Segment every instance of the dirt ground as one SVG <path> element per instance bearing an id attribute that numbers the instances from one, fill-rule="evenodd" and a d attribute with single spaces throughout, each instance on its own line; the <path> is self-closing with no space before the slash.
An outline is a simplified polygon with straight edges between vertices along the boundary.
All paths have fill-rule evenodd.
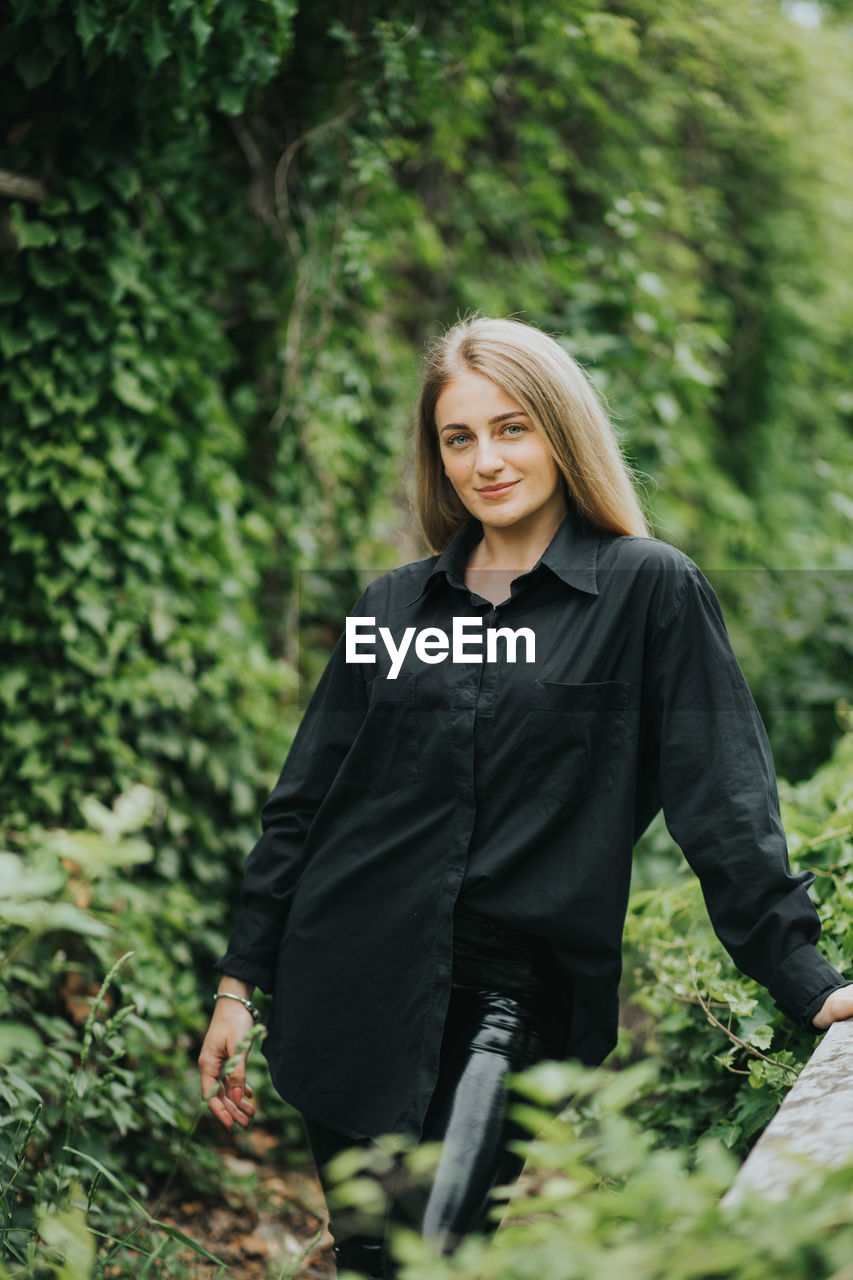
<path id="1" fill-rule="evenodd" d="M 331 1238 L 320 1184 L 311 1164 L 303 1169 L 282 1171 L 263 1159 L 277 1140 L 258 1127 L 242 1140 L 239 1155 L 229 1146 L 216 1151 L 224 1168 L 233 1175 L 240 1192 L 233 1203 L 220 1199 L 213 1202 L 192 1198 L 173 1187 L 156 1215 L 162 1222 L 185 1233 L 227 1266 L 228 1280 L 335 1280 Z M 216 1267 L 187 1250 L 185 1257 L 189 1272 L 200 1277 L 216 1273 Z"/>
<path id="2" fill-rule="evenodd" d="M 313 1165 L 308 1160 L 297 1168 L 289 1168 L 280 1157 L 279 1139 L 257 1122 L 247 1132 L 236 1135 L 236 1142 L 213 1148 L 219 1165 L 233 1177 L 234 1194 L 220 1194 L 214 1199 L 206 1199 L 175 1184 L 153 1211 L 160 1222 L 185 1234 L 226 1267 L 229 1280 L 336 1280 L 331 1238 L 322 1190 Z M 219 1273 L 216 1265 L 188 1247 L 180 1255 L 180 1280 L 204 1280 Z M 549 1177 L 546 1169 L 527 1170 L 521 1180 L 528 1195 Z M 127 1276 L 124 1268 L 106 1269 L 106 1275 Z"/>
<path id="3" fill-rule="evenodd" d="M 325 1216 L 314 1212 L 306 1202 L 319 1193 L 319 1185 L 314 1179 L 272 1175 L 267 1182 L 271 1205 L 250 1213 L 224 1205 L 207 1205 L 199 1201 L 174 1202 L 162 1211 L 160 1220 L 185 1232 L 226 1265 L 230 1280 L 266 1280 L 283 1275 L 294 1280 L 333 1280 L 335 1273 L 331 1250 L 332 1240 L 325 1225 Z M 187 1262 L 194 1261 L 200 1275 L 199 1261 L 187 1251 Z M 210 1272 L 216 1271 L 211 1262 Z"/>

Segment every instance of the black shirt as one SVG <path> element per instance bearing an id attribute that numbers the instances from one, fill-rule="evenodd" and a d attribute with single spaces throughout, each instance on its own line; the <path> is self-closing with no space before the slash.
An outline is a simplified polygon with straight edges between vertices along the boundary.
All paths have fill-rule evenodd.
<path id="1" fill-rule="evenodd" d="M 790 873 L 770 750 L 756 707 L 733 655 L 717 599 L 702 573 L 683 553 L 655 539 L 612 535 L 590 527 L 572 507 L 537 565 L 513 581 L 510 596 L 495 608 L 464 585 L 464 569 L 482 528 L 472 517 L 442 553 L 391 571 L 370 584 L 355 606 L 362 655 L 375 654 L 375 664 L 347 661 L 346 636 L 340 639 L 305 713 L 279 780 L 262 812 L 263 834 L 247 860 L 240 910 L 220 970 L 274 993 L 265 1052 L 277 1091 L 313 1118 L 356 1137 L 401 1130 L 417 1136 L 435 1084 L 451 977 L 453 912 L 456 902 L 541 940 L 564 984 L 566 1019 L 563 1052 L 590 1064 L 600 1063 L 616 1042 L 622 935 L 634 842 L 661 806 L 670 832 L 699 878 L 716 933 L 740 969 L 767 987 L 780 1009 L 806 1028 L 830 991 L 846 982 L 815 948 L 821 924 L 806 891 L 814 876 Z M 528 628 L 535 638 L 535 662 L 520 635 L 513 662 L 500 636 L 488 662 L 437 660 L 440 636 L 417 637 L 428 626 L 452 635 L 454 617 L 469 619 L 465 653 L 489 656 L 471 618 L 491 628 Z M 382 626 L 398 647 L 408 627 L 416 629 L 398 672 L 378 630 Z"/>

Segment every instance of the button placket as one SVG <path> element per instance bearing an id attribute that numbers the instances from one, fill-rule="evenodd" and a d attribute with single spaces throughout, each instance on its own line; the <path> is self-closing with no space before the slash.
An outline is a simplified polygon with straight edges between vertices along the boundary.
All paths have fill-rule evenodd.
<path id="1" fill-rule="evenodd" d="M 473 736 L 475 797 L 482 795 L 485 788 L 485 780 L 488 770 L 489 751 L 494 724 L 493 709 L 499 669 L 501 665 L 499 662 L 490 663 L 482 662 L 478 672 Z M 489 605 L 487 614 L 484 618 L 484 631 L 496 625 L 499 606 Z"/>

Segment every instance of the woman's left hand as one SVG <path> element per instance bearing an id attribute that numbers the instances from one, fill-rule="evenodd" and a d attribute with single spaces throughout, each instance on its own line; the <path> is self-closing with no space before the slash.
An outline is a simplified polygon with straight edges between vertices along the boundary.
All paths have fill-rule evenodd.
<path id="1" fill-rule="evenodd" d="M 819 1011 L 813 1018 L 813 1025 L 820 1030 L 825 1030 L 834 1022 L 853 1017 L 853 984 L 838 988 L 830 993 Z"/>

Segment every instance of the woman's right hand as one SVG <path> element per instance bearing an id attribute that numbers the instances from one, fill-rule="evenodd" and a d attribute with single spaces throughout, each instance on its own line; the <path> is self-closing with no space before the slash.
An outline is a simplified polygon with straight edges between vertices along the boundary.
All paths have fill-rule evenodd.
<path id="1" fill-rule="evenodd" d="M 255 1113 L 251 1089 L 246 1083 L 246 1062 L 249 1048 L 244 1050 L 229 1073 L 223 1077 L 222 1071 L 226 1062 L 236 1054 L 238 1044 L 246 1039 L 254 1024 L 252 1015 L 238 1000 L 221 999 L 216 1001 L 213 1014 L 198 1059 L 201 1075 L 202 1096 L 207 1102 L 211 1112 L 228 1130 L 232 1129 L 235 1122 L 246 1129 Z M 235 979 L 224 979 L 219 992 L 227 991 L 250 998 L 251 988 Z"/>

